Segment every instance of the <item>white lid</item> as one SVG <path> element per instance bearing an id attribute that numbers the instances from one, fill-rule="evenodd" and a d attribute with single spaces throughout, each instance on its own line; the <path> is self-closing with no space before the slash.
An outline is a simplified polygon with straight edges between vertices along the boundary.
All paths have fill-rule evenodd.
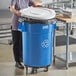
<path id="1" fill-rule="evenodd" d="M 37 7 L 30 7 L 20 10 L 22 16 L 25 17 L 29 18 L 42 20 L 46 20 L 54 18 L 56 14 L 54 10 L 53 9 L 43 8 L 39 7 L 41 8 Z"/>

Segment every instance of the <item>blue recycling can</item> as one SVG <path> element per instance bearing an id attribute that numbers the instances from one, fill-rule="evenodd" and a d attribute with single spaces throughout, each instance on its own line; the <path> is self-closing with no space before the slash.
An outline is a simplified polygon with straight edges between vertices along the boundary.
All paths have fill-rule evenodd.
<path id="1" fill-rule="evenodd" d="M 52 51 L 53 37 L 53 32 L 56 26 L 56 24 L 32 24 L 24 22 L 20 22 L 22 23 L 19 23 L 19 30 L 22 31 L 22 39 L 23 53 L 23 62 L 26 66 L 35 67 L 44 67 L 48 66 L 52 64 L 52 59 L 53 55 L 52 57 Z"/>

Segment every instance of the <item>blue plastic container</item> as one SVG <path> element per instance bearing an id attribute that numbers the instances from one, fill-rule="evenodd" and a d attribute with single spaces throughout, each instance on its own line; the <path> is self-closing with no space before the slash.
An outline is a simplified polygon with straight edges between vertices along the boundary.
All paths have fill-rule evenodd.
<path id="1" fill-rule="evenodd" d="M 19 30 L 22 31 L 22 38 L 23 42 L 22 40 L 23 44 L 23 61 L 25 65 L 32 67 L 45 67 L 52 64 L 52 43 L 53 39 L 52 41 L 53 37 L 52 39 L 53 35 L 53 31 L 55 28 L 56 24 L 31 24 L 23 22 L 19 24 Z"/>

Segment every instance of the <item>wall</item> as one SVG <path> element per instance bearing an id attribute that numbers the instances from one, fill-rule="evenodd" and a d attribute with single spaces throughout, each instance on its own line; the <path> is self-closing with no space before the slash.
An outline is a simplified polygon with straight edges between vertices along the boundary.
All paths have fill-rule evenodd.
<path id="1" fill-rule="evenodd" d="M 3 9 L 8 9 L 8 8 L 10 4 L 11 0 L 0 0 L 0 10 Z"/>

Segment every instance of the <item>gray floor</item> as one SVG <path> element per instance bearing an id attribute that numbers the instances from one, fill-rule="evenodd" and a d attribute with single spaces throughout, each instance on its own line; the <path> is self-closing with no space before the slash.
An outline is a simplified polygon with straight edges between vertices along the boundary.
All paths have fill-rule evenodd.
<path id="1" fill-rule="evenodd" d="M 4 44 L 0 44 L 0 76 L 26 76 L 26 70 L 27 69 L 21 70 L 17 68 L 15 68 L 15 64 L 13 56 L 12 45 Z M 76 76 L 76 65 L 73 65 L 69 66 L 68 70 L 66 70 L 65 65 L 65 63 L 57 59 L 56 58 L 56 62 L 55 65 L 51 65 L 49 68 L 48 72 L 43 72 L 43 68 L 38 69 L 38 73 L 36 74 L 28 74 L 27 76 Z M 60 31 L 58 30 L 56 31 L 57 37 L 57 41 L 56 50 L 56 54 L 61 54 L 65 52 L 65 38 L 62 37 L 66 37 L 61 35 L 64 35 L 64 31 Z M 75 53 L 76 44 L 75 40 L 76 42 L 76 36 L 75 31 L 73 35 L 70 35 L 70 40 L 71 38 L 70 42 L 71 41 L 69 46 L 69 50 L 72 51 L 74 51 Z M 0 19 L 4 19 L 2 20 L 6 22 L 5 23 L 8 22 L 10 22 L 11 18 L 10 19 L 11 15 L 10 14 L 10 17 L 4 16 L 6 17 L 1 16 L 3 17 L 0 16 Z M 1 21 L 0 23 L 4 23 L 4 22 Z M 29 73 L 30 73 L 30 67 L 29 69 Z"/>
<path id="2" fill-rule="evenodd" d="M 21 70 L 17 68 L 15 68 L 15 64 L 13 56 L 12 47 L 12 45 L 10 45 L 6 44 L 8 45 L 0 44 L 0 76 L 10 76 L 8 75 L 13 76 L 26 76 L 26 70 L 27 69 Z M 43 72 L 43 69 L 38 69 L 38 73 L 33 75 L 34 74 L 30 74 L 30 67 L 29 70 L 29 74 L 27 76 L 43 76 L 41 75 L 46 76 L 76 76 L 76 65 L 73 65 L 69 66 L 68 70 L 66 70 L 65 65 L 65 63 L 57 59 L 55 63 L 55 65 L 51 65 L 49 68 L 48 72 Z M 65 52 L 65 45 L 61 45 L 63 46 L 56 46 L 57 55 L 58 54 L 60 54 Z M 76 45 L 76 44 L 71 44 L 69 47 L 70 51 L 75 51 Z"/>
<path id="3" fill-rule="evenodd" d="M 12 14 L 12 12 L 11 14 L 9 10 L 0 10 L 0 18 L 10 18 Z"/>
<path id="4" fill-rule="evenodd" d="M 11 38 L 11 23 L 12 13 L 8 10 L 0 10 L 0 43 L 8 43 L 8 40 L 12 39 Z"/>

